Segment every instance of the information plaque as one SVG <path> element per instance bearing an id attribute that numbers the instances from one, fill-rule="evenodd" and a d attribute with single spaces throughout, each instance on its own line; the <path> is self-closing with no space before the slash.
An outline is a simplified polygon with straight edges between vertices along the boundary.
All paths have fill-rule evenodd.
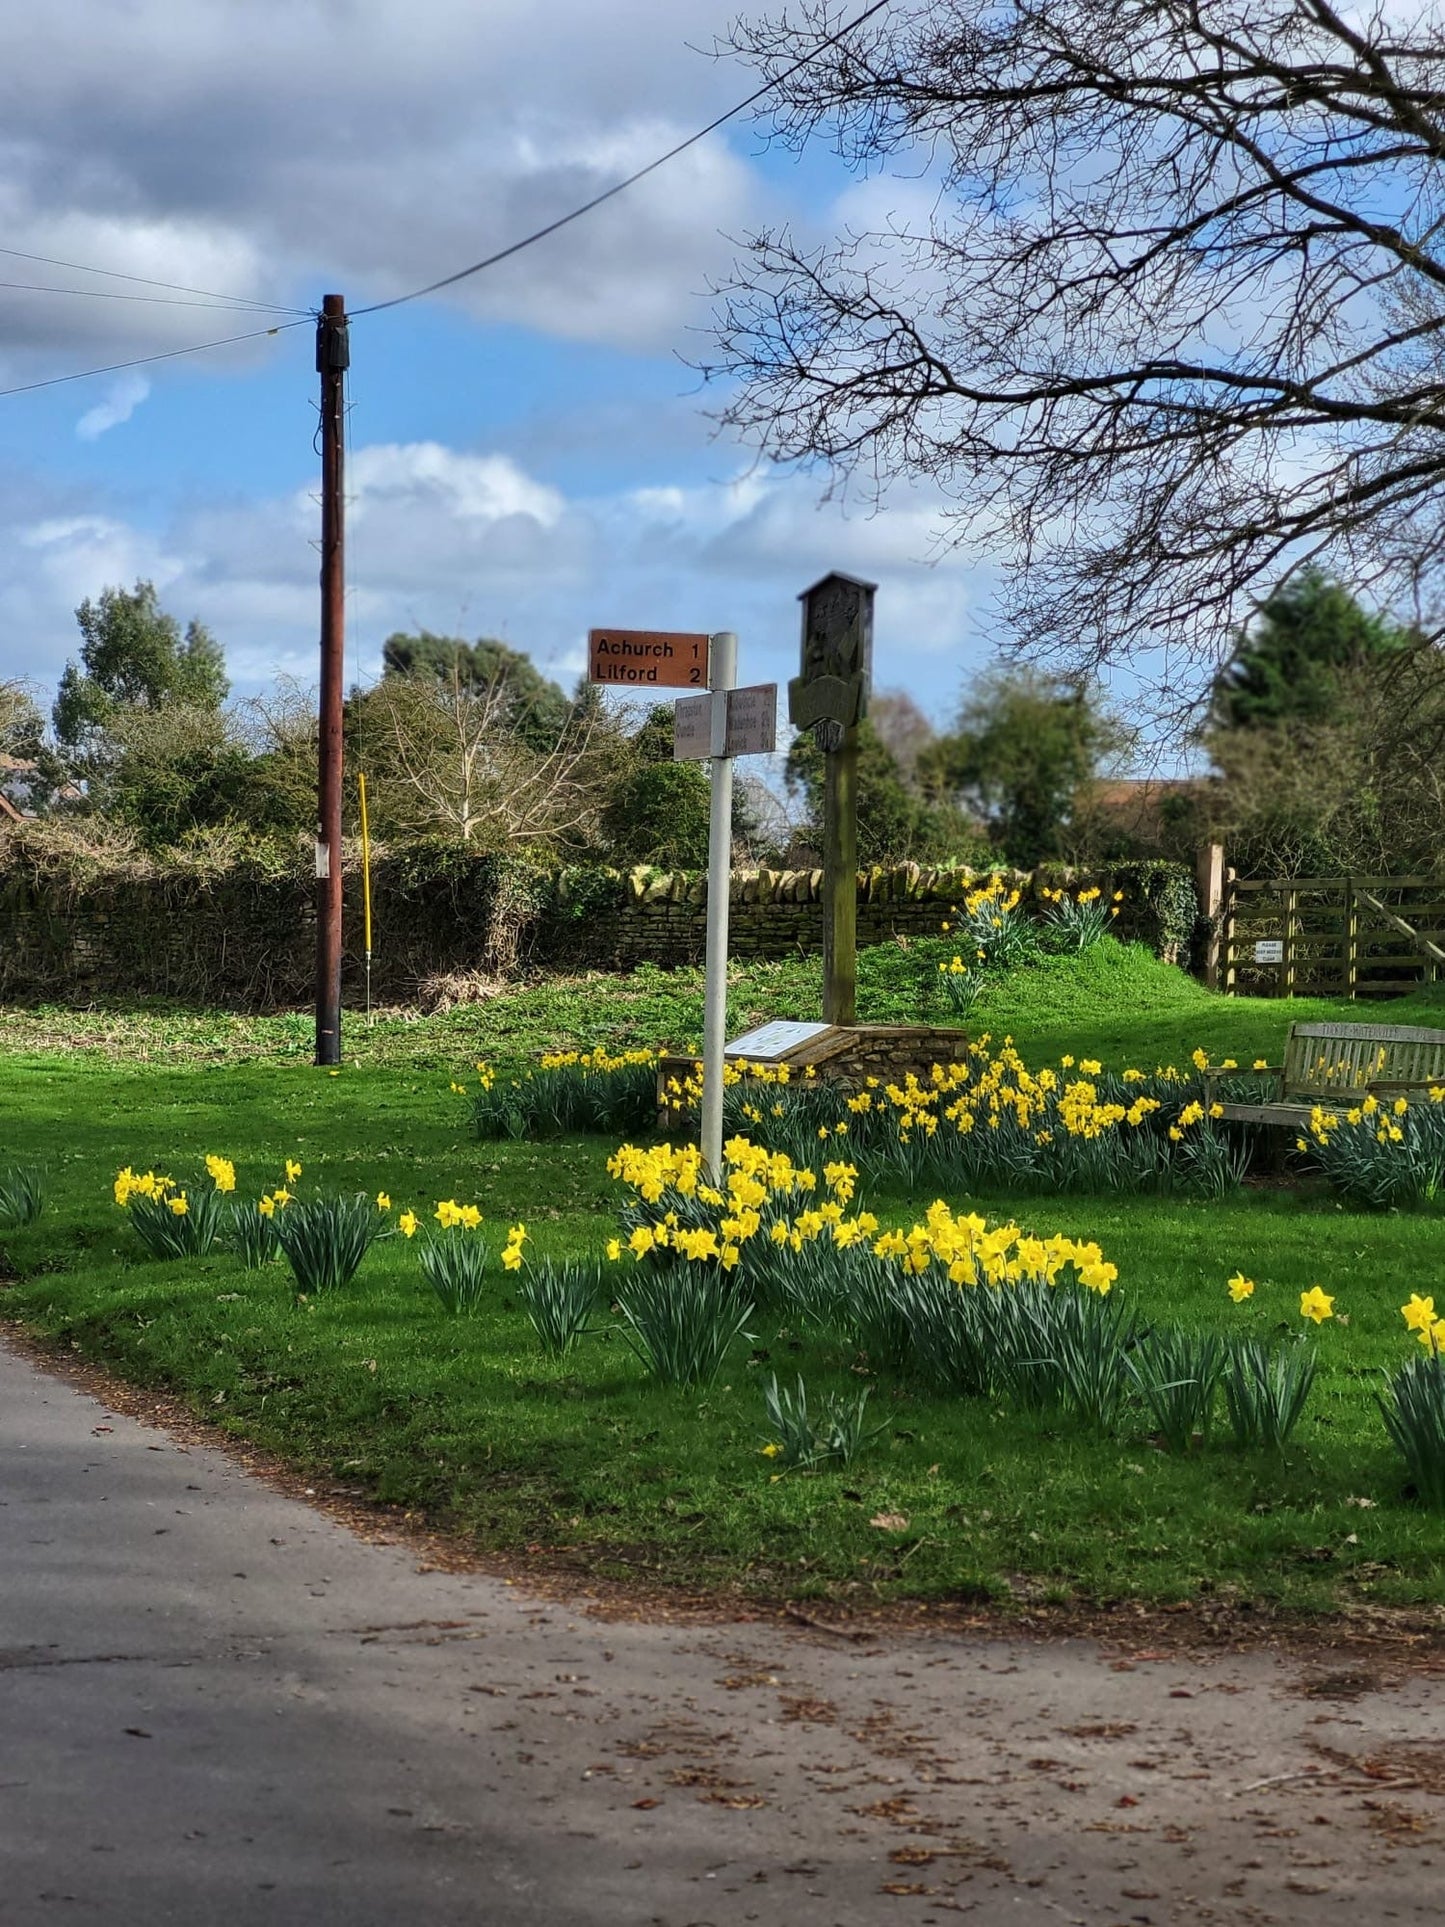
<path id="1" fill-rule="evenodd" d="M 776 1020 L 759 1026 L 727 1044 L 725 1048 L 725 1056 L 746 1059 L 751 1062 L 779 1061 L 800 1046 L 811 1042 L 835 1028 L 824 1022 L 807 1022 Z"/>

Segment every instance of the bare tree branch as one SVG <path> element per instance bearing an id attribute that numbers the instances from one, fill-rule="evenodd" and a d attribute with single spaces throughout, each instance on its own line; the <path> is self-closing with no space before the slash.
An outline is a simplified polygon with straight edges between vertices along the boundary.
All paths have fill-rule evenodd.
<path id="1" fill-rule="evenodd" d="M 602 787 L 598 737 L 610 726 L 601 711 L 576 711 L 551 748 L 539 751 L 517 735 L 513 694 L 502 678 L 481 687 L 456 673 L 449 678 L 386 676 L 360 700 L 368 762 L 383 824 L 406 833 L 448 834 L 476 848 L 556 846 L 583 839 L 596 820 Z"/>
<path id="2" fill-rule="evenodd" d="M 859 170 L 926 161 L 942 186 L 931 220 L 812 245 L 781 228 L 757 235 L 720 300 L 718 368 L 736 381 L 721 418 L 777 460 L 826 463 L 837 480 L 880 492 L 901 472 L 932 479 L 956 505 L 942 539 L 996 543 L 1011 560 L 1007 614 L 1023 647 L 1087 668 L 1162 644 L 1194 650 L 1202 673 L 1265 587 L 1309 558 L 1391 600 L 1407 600 L 1439 571 L 1445 532 L 1445 28 L 1433 10 L 1345 15 L 1319 0 L 907 0 L 799 68 L 793 64 L 837 26 L 832 0 L 803 0 L 801 12 L 739 25 L 730 44 L 776 80 L 775 134 L 795 147 L 824 136 Z"/>

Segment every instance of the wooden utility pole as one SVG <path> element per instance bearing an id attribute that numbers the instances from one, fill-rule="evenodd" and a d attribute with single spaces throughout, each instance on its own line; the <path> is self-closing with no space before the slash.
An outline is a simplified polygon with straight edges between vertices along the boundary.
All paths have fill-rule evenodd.
<path id="1" fill-rule="evenodd" d="M 335 1067 L 341 1060 L 342 818 L 344 624 L 344 447 L 345 372 L 349 365 L 349 336 L 343 296 L 327 294 L 318 320 L 316 361 L 320 380 L 320 424 L 322 467 L 322 505 L 318 822 L 316 845 L 317 918 L 315 1063 Z"/>

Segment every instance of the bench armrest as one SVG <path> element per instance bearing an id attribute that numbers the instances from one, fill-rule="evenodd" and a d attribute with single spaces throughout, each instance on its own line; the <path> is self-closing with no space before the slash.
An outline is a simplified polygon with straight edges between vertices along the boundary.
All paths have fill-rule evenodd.
<path id="1" fill-rule="evenodd" d="M 1207 1101 L 1213 1102 L 1216 1085 L 1223 1077 L 1251 1076 L 1274 1079 L 1277 1094 L 1283 1095 L 1284 1066 L 1265 1066 L 1261 1067 L 1237 1065 L 1232 1069 L 1212 1064 L 1205 1067 L 1201 1075 Z"/>

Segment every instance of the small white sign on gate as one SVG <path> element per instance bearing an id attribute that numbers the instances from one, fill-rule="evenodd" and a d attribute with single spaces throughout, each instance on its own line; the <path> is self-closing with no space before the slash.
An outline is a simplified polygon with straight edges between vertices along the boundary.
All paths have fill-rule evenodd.
<path id="1" fill-rule="evenodd" d="M 1254 961 L 1258 964 L 1281 964 L 1284 959 L 1284 944 L 1282 939 L 1257 940 L 1254 946 Z"/>

